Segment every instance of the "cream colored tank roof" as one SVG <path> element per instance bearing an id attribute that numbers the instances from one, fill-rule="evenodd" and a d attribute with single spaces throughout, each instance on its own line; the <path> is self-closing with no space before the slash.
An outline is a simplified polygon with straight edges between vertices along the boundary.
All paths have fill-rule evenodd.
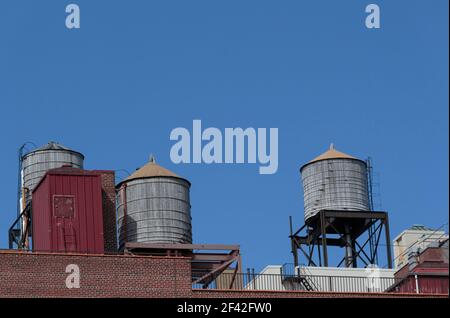
<path id="1" fill-rule="evenodd" d="M 329 150 L 320 155 L 309 162 L 307 163 L 310 163 L 322 160 L 331 159 L 341 158 L 354 159 L 358 159 L 349 155 L 336 150 L 333 144 L 331 144 Z"/>
<path id="2" fill-rule="evenodd" d="M 153 156 L 152 155 L 149 162 L 137 170 L 132 174 L 124 180 L 121 183 L 137 179 L 156 177 L 172 177 L 177 178 L 184 179 L 173 172 L 165 168 L 164 168 L 157 164 Z"/>

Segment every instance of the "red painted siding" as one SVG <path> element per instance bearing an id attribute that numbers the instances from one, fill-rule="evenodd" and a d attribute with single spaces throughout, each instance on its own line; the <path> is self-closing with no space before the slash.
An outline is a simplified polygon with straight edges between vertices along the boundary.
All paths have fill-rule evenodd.
<path id="1" fill-rule="evenodd" d="M 431 275 L 417 275 L 417 282 L 420 294 L 449 294 L 449 283 L 448 276 L 442 275 L 443 276 Z M 416 293 L 416 279 L 413 273 L 399 283 L 395 289 L 396 292 L 407 293 Z"/>
<path id="2" fill-rule="evenodd" d="M 58 168 L 50 171 L 46 174 L 33 192 L 32 211 L 33 223 L 33 251 L 92 253 L 101 255 L 104 251 L 102 196 L 102 183 L 100 174 L 72 168 Z"/>
<path id="3" fill-rule="evenodd" d="M 434 294 L 438 293 L 447 294 L 449 293 L 449 281 L 448 276 L 444 277 L 426 276 L 419 276 L 419 289 L 421 293 Z"/>

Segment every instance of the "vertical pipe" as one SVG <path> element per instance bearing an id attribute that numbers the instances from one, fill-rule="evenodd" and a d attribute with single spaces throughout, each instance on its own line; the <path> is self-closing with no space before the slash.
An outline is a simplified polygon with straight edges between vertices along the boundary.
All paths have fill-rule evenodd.
<path id="1" fill-rule="evenodd" d="M 297 245 L 294 237 L 293 236 L 293 227 L 292 216 L 289 216 L 290 227 L 290 231 L 291 247 L 292 252 L 294 260 L 294 266 L 298 266 L 298 256 Z"/>
<path id="2" fill-rule="evenodd" d="M 357 268 L 358 267 L 357 264 L 357 260 L 358 254 L 356 254 L 352 259 L 352 264 L 353 268 Z M 356 246 L 355 241 L 352 241 L 352 251 L 356 252 L 354 251 L 356 251 Z"/>
<path id="3" fill-rule="evenodd" d="M 416 293 L 418 294 L 420 293 L 419 286 L 418 275 L 416 274 L 414 275 L 415 281 Z"/>
<path id="4" fill-rule="evenodd" d="M 321 245 L 317 244 L 318 256 L 319 262 L 319 266 L 322 266 L 321 254 L 320 250 L 320 246 Z M 314 242 L 313 243 L 314 245 Z"/>
<path id="5" fill-rule="evenodd" d="M 127 241 L 127 195 L 126 190 L 127 186 L 125 182 L 121 188 L 123 194 L 122 196 L 124 201 L 123 204 L 123 214 L 124 212 L 123 219 L 122 228 L 123 242 L 124 246 Z"/>
<path id="6" fill-rule="evenodd" d="M 386 240 L 387 258 L 387 262 L 388 268 L 392 269 L 392 265 L 391 246 L 390 231 L 389 226 L 389 222 L 388 215 L 386 212 L 385 214 L 384 222 L 385 226 L 385 234 Z"/>
<path id="7" fill-rule="evenodd" d="M 346 267 L 352 267 L 353 263 L 353 257 L 352 244 L 352 240 L 350 232 L 349 225 L 347 224 L 345 224 L 345 230 L 344 228 L 345 234 L 345 259 Z"/>
<path id="8" fill-rule="evenodd" d="M 23 155 L 23 151 L 25 147 L 25 144 L 24 144 L 19 148 L 18 153 L 18 162 L 19 160 L 18 169 L 18 175 L 17 194 L 17 217 L 18 219 L 22 211 L 21 210 L 20 201 L 21 203 L 22 179 L 22 165 Z M 21 224 L 17 225 L 20 226 L 20 225 Z"/>
<path id="9" fill-rule="evenodd" d="M 323 256 L 324 264 L 325 267 L 328 267 L 328 261 L 327 248 L 326 229 L 325 219 L 324 215 L 324 211 L 320 211 L 319 214 L 320 219 L 320 223 L 322 239 Z"/>

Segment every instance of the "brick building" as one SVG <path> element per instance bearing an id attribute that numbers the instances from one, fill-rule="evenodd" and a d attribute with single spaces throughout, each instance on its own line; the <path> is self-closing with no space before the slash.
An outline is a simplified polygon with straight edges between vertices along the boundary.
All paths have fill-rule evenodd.
<path id="1" fill-rule="evenodd" d="M 10 232 L 10 237 L 17 243 L 18 249 L 0 250 L 0 297 L 32 297 L 147 298 L 245 298 L 376 297 L 448 297 L 448 286 L 430 293 L 420 293 L 409 287 L 409 271 L 398 273 L 405 276 L 405 282 L 386 292 L 382 289 L 348 289 L 337 288 L 355 277 L 338 277 L 338 283 L 333 282 L 333 288 L 316 288 L 318 284 L 305 284 L 304 275 L 288 275 L 279 268 L 274 272 L 248 275 L 242 272 L 240 246 L 209 244 L 186 244 L 191 242 L 190 207 L 188 190 L 186 194 L 185 209 L 176 210 L 189 217 L 183 232 L 190 239 L 173 242 L 169 236 L 164 242 L 148 240 L 146 236 L 139 240 L 124 240 L 119 252 L 117 243 L 116 192 L 114 171 L 80 169 L 84 157 L 78 153 L 80 164 L 73 166 L 61 161 L 62 166 L 47 170 L 48 162 L 55 154 L 74 153 L 68 149 L 53 145 L 41 159 L 42 168 L 38 172 L 43 176 L 33 191 L 33 200 L 26 207 L 25 225 L 31 220 L 33 249 L 23 242 L 30 234 L 27 224 L 26 230 Z M 145 193 L 138 205 L 146 207 L 134 216 L 138 220 L 142 220 L 137 215 L 143 211 L 149 216 L 161 218 L 158 224 L 171 229 L 178 223 L 164 215 L 172 206 L 170 201 L 180 202 L 178 188 L 155 186 L 151 186 L 135 191 L 138 197 Z M 446 264 L 448 277 L 448 242 L 445 262 L 435 262 L 445 256 L 431 249 L 426 249 L 412 272 L 416 275 L 425 267 L 427 275 L 432 271 L 441 271 Z M 171 178 L 175 177 L 160 169 L 152 159 L 145 169 L 138 170 L 138 179 L 150 179 Z M 128 205 L 127 197 L 137 201 L 123 189 L 123 214 L 129 220 L 134 201 Z M 355 282 L 365 284 L 368 278 L 364 277 Z M 170 200 L 166 200 L 169 190 L 173 192 Z M 146 228 L 149 223 L 145 223 L 145 234 L 152 234 Z M 124 228 L 130 230 L 129 222 Z"/>
<path id="2" fill-rule="evenodd" d="M 436 293 L 449 294 L 449 254 L 448 245 L 449 241 L 447 238 L 444 242 L 429 244 L 423 251 L 419 252 L 411 251 L 408 256 L 408 263 L 396 272 L 395 276 L 398 280 L 397 284 L 391 288 L 392 291 L 401 292 L 406 292 L 410 293 L 414 292 L 427 293 L 431 294 Z"/>
<path id="3" fill-rule="evenodd" d="M 410 293 L 344 293 L 293 291 L 253 290 L 243 289 L 230 290 L 220 289 L 192 289 L 190 258 L 186 257 L 170 257 L 114 255 L 73 254 L 43 253 L 35 253 L 6 250 L 0 252 L 0 297 L 96 297 L 103 298 L 107 297 L 140 298 L 202 298 L 206 297 L 223 298 L 239 298 L 246 297 L 257 298 L 294 297 L 298 298 L 311 297 L 435 297 L 445 298 L 449 295 L 433 295 Z M 71 273 L 66 272 L 67 266 L 73 264 L 79 266 L 80 288 L 68 288 L 65 283 Z"/>

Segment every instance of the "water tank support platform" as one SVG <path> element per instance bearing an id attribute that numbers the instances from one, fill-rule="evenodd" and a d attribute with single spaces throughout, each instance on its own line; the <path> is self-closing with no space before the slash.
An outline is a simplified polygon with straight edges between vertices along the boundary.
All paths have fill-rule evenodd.
<path id="1" fill-rule="evenodd" d="M 31 235 L 32 223 L 31 225 L 32 219 L 32 207 L 30 201 L 27 205 L 23 212 L 16 219 L 11 226 L 8 231 L 9 249 L 13 249 L 15 248 L 20 249 L 29 250 L 30 246 L 29 245 L 29 238 Z"/>
<path id="2" fill-rule="evenodd" d="M 219 275 L 234 264 L 233 272 L 233 276 L 230 282 L 230 289 L 234 284 L 237 273 L 242 273 L 242 262 L 239 245 L 208 244 L 154 243 L 140 243 L 131 242 L 125 243 L 124 254 L 131 255 L 166 256 L 179 256 L 191 258 L 191 272 L 193 284 L 200 284 L 206 289 Z"/>
<path id="3" fill-rule="evenodd" d="M 392 260 L 390 242 L 388 212 L 375 211 L 322 210 L 310 219 L 297 231 L 293 233 L 292 219 L 290 216 L 290 236 L 292 252 L 295 266 L 299 266 L 299 258 L 298 251 L 300 251 L 306 259 L 308 266 L 329 266 L 328 253 L 328 246 L 345 248 L 346 254 L 338 264 L 337 268 L 343 264 L 348 267 L 358 267 L 357 260 L 359 260 L 366 266 L 372 265 L 377 263 L 378 255 L 378 249 L 383 229 L 385 234 L 386 255 L 388 268 L 392 268 Z M 362 235 L 368 233 L 367 238 Z"/>

